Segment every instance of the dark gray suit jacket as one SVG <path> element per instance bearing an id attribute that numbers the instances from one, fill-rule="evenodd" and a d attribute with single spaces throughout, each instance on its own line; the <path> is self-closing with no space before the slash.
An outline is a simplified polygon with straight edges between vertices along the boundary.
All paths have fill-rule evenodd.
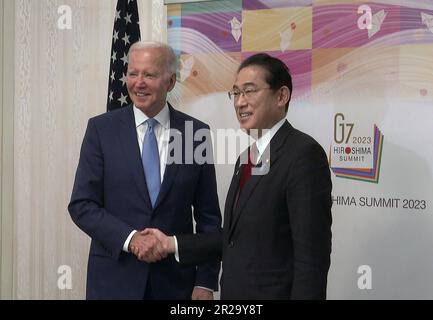
<path id="1" fill-rule="evenodd" d="M 177 236 L 181 263 L 190 263 L 207 260 L 219 259 L 222 253 L 223 271 L 221 281 L 221 299 L 325 299 L 331 249 L 331 208 L 332 204 L 331 193 L 332 186 L 327 158 L 323 148 L 311 137 L 295 129 L 286 121 L 272 139 L 269 146 L 270 157 L 262 159 L 262 166 L 268 166 L 269 172 L 264 175 L 254 175 L 250 177 L 236 202 L 242 168 L 238 160 L 227 196 L 225 207 L 223 231 L 193 236 Z"/>

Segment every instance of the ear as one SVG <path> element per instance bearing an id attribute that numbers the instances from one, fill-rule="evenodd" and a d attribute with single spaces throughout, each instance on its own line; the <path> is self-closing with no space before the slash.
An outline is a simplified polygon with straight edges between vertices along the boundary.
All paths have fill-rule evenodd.
<path id="1" fill-rule="evenodd" d="M 170 92 L 174 87 L 176 83 L 176 73 L 175 73 L 171 75 L 169 79 L 169 83 L 167 91 Z"/>
<path id="2" fill-rule="evenodd" d="M 286 86 L 284 86 L 279 89 L 278 104 L 279 106 L 283 106 L 285 108 L 286 105 L 290 98 L 291 93 L 288 87 Z"/>

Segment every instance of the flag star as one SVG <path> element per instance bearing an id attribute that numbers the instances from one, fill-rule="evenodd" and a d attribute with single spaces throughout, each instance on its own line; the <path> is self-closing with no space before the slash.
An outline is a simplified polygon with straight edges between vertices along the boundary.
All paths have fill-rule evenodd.
<path id="1" fill-rule="evenodd" d="M 127 75 L 126 77 L 125 73 L 123 73 L 122 77 L 118 80 L 122 82 L 122 86 L 124 86 L 127 81 Z"/>
<path id="2" fill-rule="evenodd" d="M 125 42 L 125 45 L 129 44 L 130 43 L 129 38 L 129 37 L 125 32 L 125 36 L 121 39 Z"/>
<path id="3" fill-rule="evenodd" d="M 124 67 L 126 65 L 128 61 L 128 58 L 125 52 L 124 55 L 120 60 L 122 60 L 124 63 Z"/>
<path id="4" fill-rule="evenodd" d="M 118 40 L 118 36 L 119 32 L 115 30 L 113 36 L 114 43 Z"/>
<path id="5" fill-rule="evenodd" d="M 115 17 L 115 21 L 118 21 L 116 20 L 121 18 L 120 15 L 121 11 L 119 10 L 118 12 L 116 9 Z"/>
<path id="6" fill-rule="evenodd" d="M 137 0 L 123 0 L 121 1 L 110 1 L 118 3 L 114 12 L 114 25 L 111 33 L 112 39 L 111 43 L 110 66 L 108 77 L 109 87 L 106 92 L 107 106 L 107 111 L 113 110 L 127 106 L 131 101 L 127 89 L 129 78 L 127 69 L 128 65 L 128 50 L 132 44 L 140 39 L 140 26 L 138 20 Z"/>
<path id="7" fill-rule="evenodd" d="M 121 103 L 121 107 L 123 104 L 127 104 L 126 98 L 128 97 L 125 95 L 124 96 L 122 92 L 121 94 L 121 97 L 116 101 L 119 101 Z"/>
<path id="8" fill-rule="evenodd" d="M 131 19 L 132 15 L 133 14 L 127 14 L 124 19 L 125 19 L 126 23 L 126 26 L 128 23 L 132 23 Z"/>

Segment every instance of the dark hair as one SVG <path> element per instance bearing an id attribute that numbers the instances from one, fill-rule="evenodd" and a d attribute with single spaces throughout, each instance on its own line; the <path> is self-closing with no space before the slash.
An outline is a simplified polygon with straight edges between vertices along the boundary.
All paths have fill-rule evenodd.
<path id="1" fill-rule="evenodd" d="M 238 73 L 243 69 L 250 66 L 258 66 L 262 68 L 266 71 L 265 80 L 269 85 L 274 92 L 279 89 L 283 86 L 287 86 L 290 90 L 290 94 L 289 99 L 286 105 L 286 112 L 287 112 L 291 96 L 293 86 L 292 85 L 292 80 L 291 75 L 289 69 L 286 64 L 282 61 L 265 53 L 259 53 L 249 57 L 243 61 L 240 65 L 238 69 Z"/>

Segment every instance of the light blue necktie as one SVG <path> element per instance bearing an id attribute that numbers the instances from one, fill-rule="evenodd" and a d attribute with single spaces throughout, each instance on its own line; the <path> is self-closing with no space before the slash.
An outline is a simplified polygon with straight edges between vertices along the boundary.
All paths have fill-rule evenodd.
<path id="1" fill-rule="evenodd" d="M 160 163 L 157 140 L 155 136 L 154 129 L 158 122 L 158 121 L 152 118 L 148 118 L 150 119 L 146 120 L 148 124 L 148 128 L 143 140 L 142 156 L 142 160 L 148 191 L 153 208 L 159 193 L 161 184 L 160 175 Z"/>

